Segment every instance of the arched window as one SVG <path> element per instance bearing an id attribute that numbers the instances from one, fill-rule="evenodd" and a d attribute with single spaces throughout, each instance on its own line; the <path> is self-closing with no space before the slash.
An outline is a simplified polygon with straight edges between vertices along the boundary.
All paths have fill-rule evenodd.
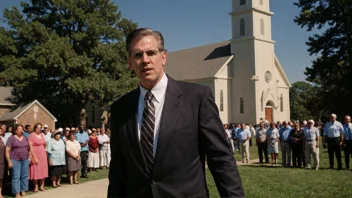
<path id="1" fill-rule="evenodd" d="M 240 0 L 240 5 L 245 5 L 246 4 L 246 0 Z"/>
<path id="2" fill-rule="evenodd" d="M 260 5 L 263 5 L 263 0 L 261 0 L 259 1 Z"/>
<path id="3" fill-rule="evenodd" d="M 244 36 L 245 34 L 245 21 L 242 17 L 240 20 L 240 36 Z"/>
<path id="4" fill-rule="evenodd" d="M 260 19 L 260 27 L 261 35 L 265 36 L 263 35 L 265 35 L 264 24 L 264 20 L 262 19 Z"/>
<path id="5" fill-rule="evenodd" d="M 244 103 L 243 98 L 240 98 L 240 113 L 243 114 L 244 112 Z"/>
<path id="6" fill-rule="evenodd" d="M 280 100 L 280 111 L 283 112 L 283 96 L 281 93 Z"/>
<path id="7" fill-rule="evenodd" d="M 223 90 L 221 90 L 220 93 L 220 111 L 223 112 L 224 110 L 224 102 L 223 99 L 224 101 L 223 96 Z"/>

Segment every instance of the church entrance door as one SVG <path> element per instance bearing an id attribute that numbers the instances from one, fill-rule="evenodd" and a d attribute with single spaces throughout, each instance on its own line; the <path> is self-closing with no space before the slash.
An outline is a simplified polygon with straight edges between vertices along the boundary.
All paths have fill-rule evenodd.
<path id="1" fill-rule="evenodd" d="M 273 122 L 273 109 L 269 107 L 266 107 L 265 110 L 265 121 L 266 119 L 269 123 Z"/>

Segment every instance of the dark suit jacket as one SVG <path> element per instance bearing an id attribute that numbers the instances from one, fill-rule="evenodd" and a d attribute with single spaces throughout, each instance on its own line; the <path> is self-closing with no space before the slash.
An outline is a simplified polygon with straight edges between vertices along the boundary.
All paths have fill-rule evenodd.
<path id="1" fill-rule="evenodd" d="M 111 107 L 111 161 L 109 175 L 108 197 L 131 197 L 180 198 L 184 197 L 201 198 L 209 197 L 206 183 L 205 170 L 205 155 L 207 159 L 207 164 L 212 174 L 221 197 L 244 197 L 240 176 L 225 134 L 223 126 L 218 114 L 218 110 L 210 89 L 204 86 L 176 81 L 169 77 L 160 124 L 160 130 L 153 171 L 149 173 L 141 148 L 138 137 L 137 120 L 137 115 L 139 96 L 139 88 L 119 98 Z"/>

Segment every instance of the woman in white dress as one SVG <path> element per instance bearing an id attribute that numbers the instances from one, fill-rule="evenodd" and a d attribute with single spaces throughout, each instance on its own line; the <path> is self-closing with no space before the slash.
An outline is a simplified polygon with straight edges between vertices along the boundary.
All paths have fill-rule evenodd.
<path id="1" fill-rule="evenodd" d="M 277 164 L 278 154 L 279 151 L 278 146 L 279 139 L 280 135 L 279 136 L 279 131 L 276 127 L 275 123 L 271 123 L 269 128 L 266 133 L 267 133 L 268 149 L 268 153 L 272 154 L 271 155 L 271 158 L 272 166 Z"/>

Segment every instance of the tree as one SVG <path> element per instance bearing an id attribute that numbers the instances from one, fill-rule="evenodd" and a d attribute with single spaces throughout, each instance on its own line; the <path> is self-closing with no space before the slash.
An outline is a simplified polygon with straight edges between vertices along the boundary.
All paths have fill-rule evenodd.
<path id="1" fill-rule="evenodd" d="M 301 9 L 300 14 L 293 20 L 300 26 L 310 31 L 315 27 L 324 33 L 319 34 L 315 34 L 309 38 L 307 44 L 310 55 L 318 55 L 318 58 L 312 62 L 312 66 L 306 68 L 305 75 L 307 76 L 307 80 L 320 86 L 319 99 L 327 107 L 330 112 L 334 112 L 341 116 L 351 113 L 351 108 L 345 108 L 352 106 L 352 91 L 350 87 L 352 83 L 352 1 L 348 0 L 299 0 L 295 5 Z"/>
<path id="2" fill-rule="evenodd" d="M 319 98 L 317 94 L 319 93 L 319 87 L 313 86 L 310 84 L 306 82 L 300 81 L 293 83 L 291 88 L 290 89 L 290 100 L 291 118 L 295 120 L 299 120 L 301 121 L 311 119 L 317 120 L 315 121 L 321 120 L 322 116 L 325 115 L 325 111 L 324 107 L 319 100 Z"/>
<path id="3" fill-rule="evenodd" d="M 13 86 L 14 103 L 27 102 L 37 99 L 53 112 L 62 125 L 76 124 L 88 101 L 92 101 L 97 105 L 104 107 L 108 105 L 117 98 L 137 86 L 137 80 L 132 71 L 127 68 L 127 53 L 125 49 L 125 36 L 138 26 L 131 21 L 121 17 L 121 13 L 111 0 L 31 0 L 30 4 L 21 2 L 22 12 L 16 7 L 4 10 L 4 18 L 9 28 L 0 27 L 0 83 L 5 86 Z"/>

